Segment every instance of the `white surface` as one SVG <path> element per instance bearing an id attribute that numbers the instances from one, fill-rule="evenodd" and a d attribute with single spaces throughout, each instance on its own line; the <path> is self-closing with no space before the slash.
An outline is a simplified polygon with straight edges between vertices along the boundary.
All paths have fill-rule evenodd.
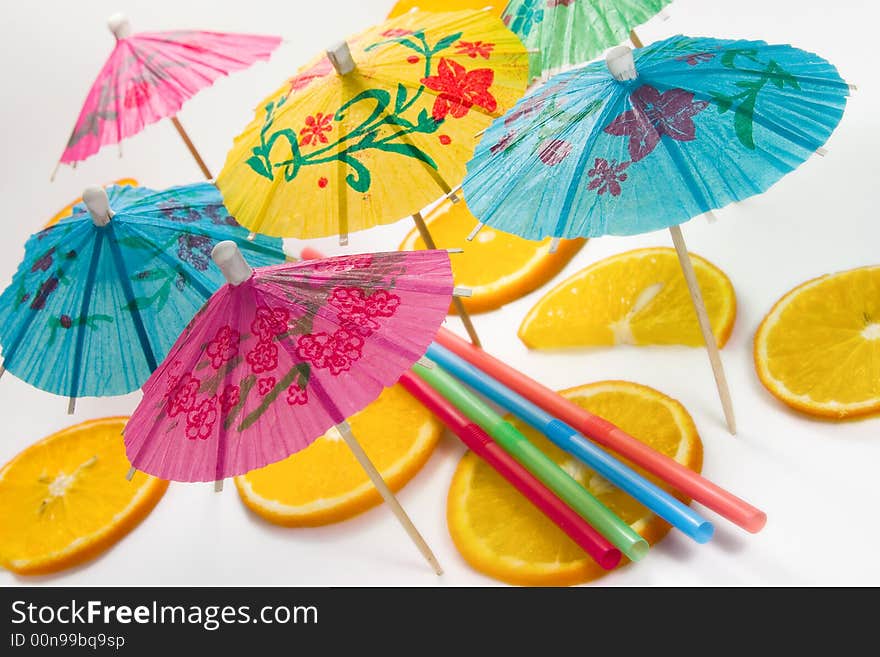
<path id="1" fill-rule="evenodd" d="M 705 475 L 768 511 L 767 529 L 754 537 L 721 520 L 714 542 L 702 547 L 673 532 L 645 561 L 602 579 L 602 585 L 799 584 L 880 584 L 880 562 L 871 556 L 880 539 L 875 482 L 880 464 L 880 419 L 837 424 L 812 420 L 787 410 L 759 386 L 751 360 L 752 335 L 762 317 L 783 293 L 811 276 L 880 262 L 880 230 L 875 203 L 880 132 L 880 93 L 874 48 L 880 9 L 869 0 L 741 0 L 736 3 L 678 0 L 669 6 L 669 20 L 656 19 L 638 31 L 645 42 L 677 33 L 786 41 L 828 57 L 848 81 L 859 86 L 824 157 L 815 157 L 764 195 L 719 212 L 716 224 L 699 219 L 683 226 L 690 248 L 727 271 L 738 292 L 739 316 L 724 357 L 740 425 L 739 438 L 728 436 L 704 351 L 685 348 L 624 348 L 554 355 L 527 352 L 515 335 L 516 328 L 541 291 L 495 312 L 476 316 L 476 325 L 491 351 L 551 386 L 561 387 L 608 378 L 628 379 L 650 385 L 682 401 L 694 417 L 705 444 Z M 284 34 L 286 41 L 271 61 L 221 81 L 185 105 L 180 117 L 214 172 L 220 169 L 232 139 L 246 124 L 256 103 L 325 46 L 384 16 L 392 0 L 280 2 L 79 1 L 51 0 L 35 13 L 24 3 L 4 3 L 0 57 L 6 100 L 0 106 L 4 238 L 0 244 L 3 285 L 11 278 L 28 235 L 90 183 L 131 175 L 152 188 L 199 180 L 199 172 L 169 122 L 158 123 L 123 144 L 124 160 L 111 146 L 73 170 L 63 166 L 53 185 L 48 180 L 87 90 L 114 43 L 104 23 L 112 12 L 124 10 L 139 29 L 195 28 Z M 54 578 L 20 579 L 0 573 L 0 584 L 343 584 L 486 585 L 494 582 L 471 570 L 453 547 L 444 522 L 447 487 L 462 448 L 448 436 L 423 470 L 399 496 L 447 571 L 441 579 L 432 575 L 386 508 L 380 507 L 343 524 L 317 529 L 290 530 L 266 524 L 244 510 L 232 485 L 215 495 L 210 484 L 173 484 L 150 518 L 98 560 Z M 0 463 L 44 435 L 73 423 L 65 413 L 66 400 L 36 391 L 7 374 L 0 383 L 0 413 L 4 426 Z M 593 239 L 556 281 L 609 254 L 649 245 L 671 245 L 666 231 L 633 238 Z M 351 236 L 350 252 L 395 248 L 412 223 L 404 222 Z M 131 412 L 140 395 L 79 401 L 75 420 Z M 328 253 L 340 252 L 335 238 L 313 242 Z"/>

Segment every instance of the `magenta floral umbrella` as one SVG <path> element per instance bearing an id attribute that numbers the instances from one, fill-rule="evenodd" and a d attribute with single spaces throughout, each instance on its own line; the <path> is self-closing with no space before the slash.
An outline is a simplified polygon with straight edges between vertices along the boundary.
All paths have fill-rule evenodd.
<path id="1" fill-rule="evenodd" d="M 446 315 L 453 292 L 453 280 L 447 251 L 394 252 L 340 257 L 250 269 L 234 242 L 218 243 L 211 255 L 229 281 L 209 299 L 176 341 L 169 354 L 143 387 L 144 397 L 125 428 L 125 447 L 134 468 L 164 479 L 183 481 L 220 481 L 281 460 L 301 450 L 335 426 L 382 495 L 438 574 L 440 566 L 355 438 L 346 418 L 364 408 L 423 356 Z"/>
<path id="2" fill-rule="evenodd" d="M 116 45 L 90 90 L 59 163 L 75 164 L 93 155 L 103 146 L 116 143 L 139 132 L 147 125 L 169 117 L 207 179 L 211 179 L 212 175 L 176 116 L 184 102 L 220 77 L 246 68 L 258 61 L 267 59 L 280 43 L 280 37 L 199 31 L 173 31 L 132 33 L 128 19 L 120 13 L 108 19 L 108 24 L 116 39 Z"/>

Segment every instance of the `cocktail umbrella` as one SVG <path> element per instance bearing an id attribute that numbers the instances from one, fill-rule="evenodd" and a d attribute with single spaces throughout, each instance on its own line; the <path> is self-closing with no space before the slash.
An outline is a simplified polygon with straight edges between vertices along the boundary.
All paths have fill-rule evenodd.
<path id="1" fill-rule="evenodd" d="M 46 223 L 42 225 L 42 228 L 47 228 L 70 216 L 75 206 L 83 203 L 82 197 L 78 197 L 69 203 L 63 208 L 54 214 Z M 138 181 L 132 178 L 120 178 L 104 186 L 114 185 L 121 186 L 138 186 Z"/>
<path id="2" fill-rule="evenodd" d="M 168 116 L 206 178 L 211 179 L 212 175 L 176 116 L 184 102 L 223 75 L 245 69 L 257 61 L 267 59 L 281 41 L 279 37 L 199 31 L 175 31 L 132 33 L 128 19 L 123 14 L 115 14 L 107 22 L 116 39 L 116 45 L 89 92 L 59 163 L 75 164 L 93 155 L 104 145 L 116 143 L 141 131 L 144 127 Z"/>
<path id="3" fill-rule="evenodd" d="M 414 11 L 367 30 L 319 56 L 260 104 L 256 117 L 236 139 L 217 181 L 228 208 L 250 231 L 303 239 L 339 234 L 341 244 L 346 244 L 349 233 L 412 215 L 429 248 L 436 248 L 419 211 L 460 182 L 480 131 L 514 104 L 525 90 L 527 55 L 520 41 L 489 11 L 467 11 L 436 14 Z M 478 340 L 463 305 L 454 300 L 473 341 Z"/>
<path id="4" fill-rule="evenodd" d="M 762 192 L 821 148 L 842 117 L 849 89 L 830 63 L 816 55 L 786 45 L 677 36 L 632 52 L 624 45 L 610 52 L 607 63 L 599 62 L 556 75 L 523 99 L 512 112 L 489 127 L 469 165 L 463 189 L 469 207 L 480 221 L 528 239 L 587 237 L 635 234 L 669 228 L 697 313 L 731 432 L 736 426 L 722 364 L 679 225 L 695 216 Z"/>
<path id="5" fill-rule="evenodd" d="M 350 430 L 346 419 L 374 400 L 385 386 L 390 386 L 423 355 L 446 315 L 454 288 L 448 255 L 445 251 L 394 252 L 330 258 L 251 269 L 234 243 L 225 241 L 216 247 L 212 255 L 228 282 L 210 298 L 181 335 L 162 364 L 144 385 L 144 397 L 125 429 L 125 445 L 132 467 L 168 480 L 217 482 L 278 461 L 308 446 L 331 427 L 335 427 L 426 558 L 439 573 L 439 564 Z"/>
<path id="6" fill-rule="evenodd" d="M 245 232 L 228 213 L 216 188 L 207 182 L 160 191 L 130 186 L 90 187 L 83 193 L 84 204 L 75 205 L 70 216 L 32 236 L 25 245 L 25 256 L 8 288 L 0 295 L 0 340 L 4 369 L 41 390 L 70 397 L 69 412 L 73 412 L 76 397 L 120 395 L 138 389 L 162 359 L 193 314 L 223 282 L 222 274 L 208 265 L 211 248 L 220 241 L 234 238 L 258 265 L 285 262 L 281 239 L 260 236 L 250 243 Z"/>
<path id="7" fill-rule="evenodd" d="M 394 5 L 389 13 L 387 18 L 393 18 L 413 10 L 433 12 L 446 12 L 470 9 L 478 10 L 490 7 L 493 13 L 500 17 L 507 0 L 398 0 Z"/>
<path id="8" fill-rule="evenodd" d="M 669 4 L 672 0 L 510 0 L 503 12 L 504 21 L 530 50 L 530 75 L 534 78 L 563 67 L 584 63 L 593 59 L 609 48 L 629 38 L 637 48 L 643 45 L 634 31 L 635 27 L 649 20 Z"/>

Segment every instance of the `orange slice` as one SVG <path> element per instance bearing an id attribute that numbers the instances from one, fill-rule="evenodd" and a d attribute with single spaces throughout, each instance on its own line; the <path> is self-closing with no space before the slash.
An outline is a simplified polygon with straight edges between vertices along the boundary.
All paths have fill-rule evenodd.
<path id="1" fill-rule="evenodd" d="M 538 349 L 627 344 L 704 346 L 696 314 L 674 249 L 660 247 L 634 250 L 607 258 L 593 264 L 558 284 L 536 303 L 523 320 L 517 335 L 528 347 Z M 718 345 L 722 348 L 730 336 L 736 315 L 736 299 L 732 284 L 722 271 L 706 260 L 694 254 L 690 254 Z"/>
<path id="2" fill-rule="evenodd" d="M 476 225 L 477 221 L 462 201 L 455 203 L 444 201 L 425 220 L 438 248 L 461 248 L 465 251 L 451 256 L 456 285 L 472 288 L 472 296 L 462 299 L 467 312 L 477 313 L 496 309 L 529 293 L 540 287 L 560 272 L 587 240 L 582 239 L 561 241 L 555 254 L 549 253 L 551 239 L 533 242 L 484 226 L 472 242 L 466 241 L 466 237 Z M 399 248 L 403 250 L 425 249 L 424 243 L 415 227 L 406 237 Z"/>
<path id="3" fill-rule="evenodd" d="M 381 497 L 334 427 L 304 450 L 286 459 L 235 478 L 239 495 L 247 507 L 270 522 L 287 526 L 317 526 L 345 520 L 380 503 Z M 376 401 L 349 419 L 352 431 L 391 489 L 399 490 L 418 472 L 428 459 L 442 434 L 442 425 L 402 387 L 396 385 L 384 391 Z"/>
<path id="4" fill-rule="evenodd" d="M 493 578 L 517 585 L 553 586 L 570 585 L 597 579 L 607 573 L 513 487 L 475 454 L 468 452 L 461 460 L 453 477 L 447 500 L 447 522 L 452 539 L 465 560 L 478 570 Z M 625 381 L 603 381 L 565 390 L 559 393 L 586 409 L 607 419 L 652 447 L 697 472 L 701 471 L 703 454 L 702 443 L 690 415 L 680 403 L 649 387 Z M 515 418 L 508 418 L 542 450 L 652 544 L 663 538 L 671 526 L 615 487 L 582 463 L 553 445 L 541 435 Z M 636 466 L 638 471 L 686 503 L 690 501 Z"/>
<path id="5" fill-rule="evenodd" d="M 74 206 L 82 202 L 82 198 L 79 197 L 66 206 L 54 215 L 42 228 L 47 228 L 57 223 L 61 220 L 69 216 Z M 114 181 L 112 184 L 120 186 L 135 186 L 139 184 L 135 179 L 129 178 L 124 178 Z"/>
<path id="6" fill-rule="evenodd" d="M 128 417 L 110 417 L 84 422 L 53 434 L 31 446 L 12 459 L 0 472 L 0 565 L 16 573 L 27 575 L 51 573 L 79 564 L 100 554 L 139 524 L 149 513 L 167 489 L 168 482 L 138 472 L 130 483 L 126 478 L 129 467 L 121 435 Z"/>
<path id="7" fill-rule="evenodd" d="M 754 343 L 754 357 L 758 376 L 765 387 L 785 404 L 808 414 L 838 419 L 860 416 L 880 411 L 880 266 L 870 266 L 825 276 L 806 282 L 790 291 L 777 302 L 758 328 Z"/>

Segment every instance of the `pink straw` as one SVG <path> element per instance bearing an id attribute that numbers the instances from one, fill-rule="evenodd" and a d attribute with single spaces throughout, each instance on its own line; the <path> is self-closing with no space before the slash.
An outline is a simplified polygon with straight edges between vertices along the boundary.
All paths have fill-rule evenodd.
<path id="1" fill-rule="evenodd" d="M 759 532 L 766 523 L 766 514 L 669 457 L 654 450 L 610 422 L 589 412 L 442 327 L 434 340 L 439 343 L 562 421 L 570 425 L 588 437 L 654 474 L 673 487 L 751 533 Z"/>

